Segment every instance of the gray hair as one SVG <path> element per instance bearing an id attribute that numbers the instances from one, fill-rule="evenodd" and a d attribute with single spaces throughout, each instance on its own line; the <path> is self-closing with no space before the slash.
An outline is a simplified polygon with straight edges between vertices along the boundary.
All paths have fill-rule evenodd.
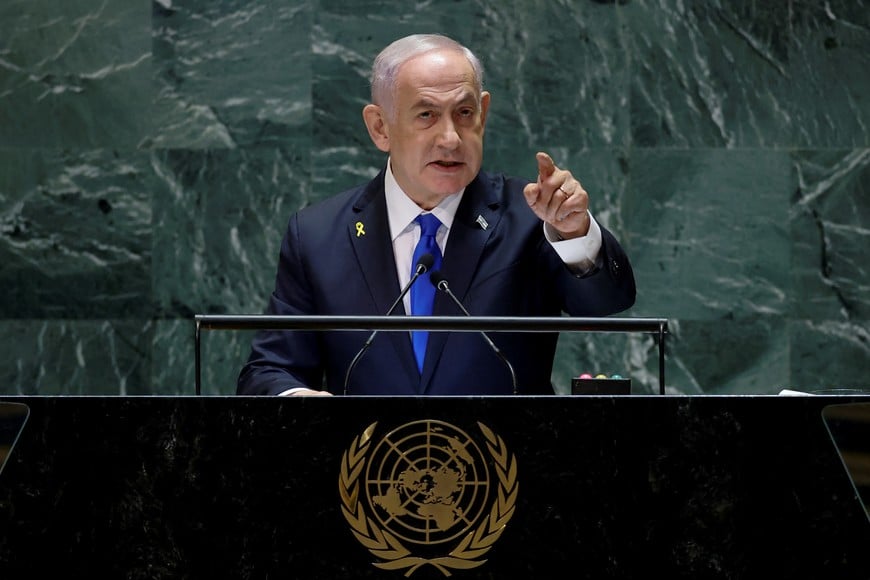
<path id="1" fill-rule="evenodd" d="M 396 88 L 396 81 L 399 70 L 404 63 L 412 59 L 432 51 L 441 50 L 450 50 L 461 52 L 468 60 L 473 70 L 474 77 L 473 81 L 479 96 L 483 89 L 483 68 L 479 60 L 468 48 L 448 37 L 438 34 L 419 34 L 407 36 L 395 41 L 381 51 L 374 61 L 371 74 L 371 97 L 373 103 L 384 108 L 392 118 L 395 114 L 393 107 L 393 98 Z"/>

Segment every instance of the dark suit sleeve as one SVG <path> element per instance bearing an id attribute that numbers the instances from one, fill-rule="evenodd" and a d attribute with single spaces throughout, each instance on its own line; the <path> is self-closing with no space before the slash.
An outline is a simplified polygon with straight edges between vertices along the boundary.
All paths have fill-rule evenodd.
<path id="1" fill-rule="evenodd" d="M 621 312 L 633 306 L 636 298 L 636 286 L 632 268 L 626 253 L 611 232 L 599 224 L 602 236 L 599 265 L 588 272 L 578 275 L 573 272 L 559 260 L 561 267 L 554 267 L 557 291 L 562 301 L 562 310 L 572 316 L 587 317 L 607 316 Z"/>
<path id="2" fill-rule="evenodd" d="M 237 393 L 241 395 L 276 395 L 288 389 L 300 387 L 320 389 L 322 384 L 321 347 L 318 335 L 314 332 L 292 331 L 259 331 L 253 340 L 250 355 L 238 378 Z M 293 215 L 282 242 L 275 287 L 268 304 L 266 314 L 273 315 L 306 315 L 314 312 L 313 298 L 301 252 L 302 242 L 299 237 L 298 215 Z"/>

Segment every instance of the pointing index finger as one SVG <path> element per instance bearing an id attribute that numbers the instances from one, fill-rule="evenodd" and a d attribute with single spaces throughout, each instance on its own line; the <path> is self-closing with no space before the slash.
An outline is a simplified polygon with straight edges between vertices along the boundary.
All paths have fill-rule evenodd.
<path id="1" fill-rule="evenodd" d="M 536 157 L 538 164 L 538 169 L 541 180 L 545 179 L 555 172 L 556 168 L 555 164 L 551 157 L 546 152 L 537 152 Z"/>

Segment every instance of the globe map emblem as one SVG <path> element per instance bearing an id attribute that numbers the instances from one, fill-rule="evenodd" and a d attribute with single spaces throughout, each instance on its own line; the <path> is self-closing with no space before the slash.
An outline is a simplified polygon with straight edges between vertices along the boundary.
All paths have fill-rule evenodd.
<path id="1" fill-rule="evenodd" d="M 374 449 L 367 466 L 365 481 L 370 513 L 386 529 L 409 543 L 431 545 L 454 540 L 474 525 L 487 507 L 490 481 L 486 458 L 472 438 L 467 433 L 448 423 L 435 420 L 424 420 L 405 424 L 386 435 Z"/>

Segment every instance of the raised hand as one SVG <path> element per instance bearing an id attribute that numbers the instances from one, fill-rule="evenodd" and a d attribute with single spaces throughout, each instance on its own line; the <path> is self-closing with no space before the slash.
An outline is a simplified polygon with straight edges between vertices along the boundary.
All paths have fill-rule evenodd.
<path id="1" fill-rule="evenodd" d="M 583 236 L 588 232 L 590 221 L 588 212 L 589 196 L 578 180 L 574 178 L 570 171 L 559 169 L 547 153 L 537 152 L 538 174 L 537 182 L 528 184 L 524 189 L 524 195 L 529 206 L 537 216 L 557 230 L 564 239 L 568 239 Z"/>

